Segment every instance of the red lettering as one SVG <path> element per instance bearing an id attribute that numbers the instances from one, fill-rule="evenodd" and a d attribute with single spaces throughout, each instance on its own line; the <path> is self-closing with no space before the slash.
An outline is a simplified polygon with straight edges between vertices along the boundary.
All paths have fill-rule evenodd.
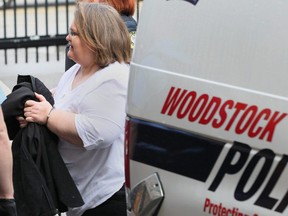
<path id="1" fill-rule="evenodd" d="M 206 212 L 206 207 L 207 209 L 210 205 L 210 199 L 208 198 L 206 198 L 203 211 Z"/>
<path id="2" fill-rule="evenodd" d="M 205 201 L 203 211 L 204 212 L 207 214 L 215 216 L 248 216 L 248 215 L 240 211 L 239 210 L 238 208 L 234 207 L 226 207 L 221 204 L 223 203 L 214 203 L 208 198 L 206 198 Z"/>
<path id="3" fill-rule="evenodd" d="M 222 101 L 221 98 L 214 96 L 211 97 L 207 94 L 198 95 L 196 91 L 190 91 L 172 86 L 169 91 L 166 99 L 161 110 L 161 114 L 170 116 L 174 114 L 179 119 L 187 118 L 186 120 L 193 122 L 198 122 L 199 124 L 206 125 L 211 124 L 212 127 L 216 129 L 223 127 L 223 130 L 229 131 L 233 130 L 237 134 L 241 134 L 246 133 L 248 137 L 253 138 L 257 137 L 262 140 L 266 138 L 267 142 L 271 142 L 277 126 L 288 114 L 277 111 L 273 112 L 267 108 L 261 110 L 255 105 L 248 106 L 248 104 L 231 100 Z"/>
<path id="4" fill-rule="evenodd" d="M 204 124 L 204 125 L 209 123 L 212 119 L 220 106 L 221 102 L 221 99 L 218 97 L 212 97 L 212 98 L 209 104 L 208 104 L 199 121 L 200 124 Z M 210 113 L 208 116 L 209 111 Z"/>
<path id="5" fill-rule="evenodd" d="M 260 139 L 262 140 L 265 136 L 267 134 L 268 134 L 267 141 L 271 142 L 273 137 L 274 131 L 277 124 L 287 116 L 287 113 L 282 113 L 278 118 L 279 113 L 277 110 L 267 124 L 259 138 Z"/>
<path id="6" fill-rule="evenodd" d="M 196 92 L 192 91 L 193 92 L 189 92 L 185 97 L 181 104 L 177 113 L 177 118 L 181 119 L 185 117 L 191 108 L 197 96 Z M 187 102 L 188 101 L 189 101 L 188 106 L 187 104 L 186 109 L 185 106 Z M 181 110 L 183 110 L 184 108 L 184 111 Z"/>
<path id="7" fill-rule="evenodd" d="M 259 123 L 262 117 L 262 115 L 264 120 L 268 120 L 269 117 L 271 113 L 271 110 L 267 109 L 263 109 L 265 110 L 262 110 L 254 120 L 251 125 L 250 130 L 248 132 L 248 136 L 252 138 L 256 137 L 262 130 L 264 128 L 259 126 L 256 130 L 256 128 L 257 124 Z"/>
<path id="8" fill-rule="evenodd" d="M 225 130 L 229 131 L 230 129 L 230 128 L 237 117 L 239 115 L 240 111 L 244 110 L 247 106 L 247 104 L 241 103 L 238 102 L 235 106 L 236 111 L 234 113 L 226 127 Z"/>
<path id="9" fill-rule="evenodd" d="M 234 104 L 235 103 L 231 100 L 229 100 L 225 102 L 224 103 L 221 107 L 219 113 L 220 117 L 220 121 L 217 122 L 217 119 L 215 119 L 213 120 L 212 125 L 215 128 L 220 128 L 224 123 L 227 117 L 226 107 L 229 107 L 227 108 L 232 109 Z"/>
<path id="10" fill-rule="evenodd" d="M 238 134 L 241 134 L 245 132 L 248 128 L 254 118 L 256 114 L 258 109 L 257 108 L 256 106 L 252 106 L 250 107 L 244 111 L 243 115 L 241 117 L 238 122 L 238 123 L 235 128 L 235 132 Z M 242 127 L 241 129 L 241 125 L 246 119 L 246 122 Z M 247 115 L 248 117 L 250 114 L 250 118 L 249 116 L 248 119 L 247 120 Z"/>
<path id="11" fill-rule="evenodd" d="M 195 103 L 190 112 L 189 117 L 188 116 L 189 121 L 193 122 L 197 120 L 201 114 L 201 113 L 204 109 L 204 108 L 206 105 L 209 98 L 210 97 L 206 94 L 202 94 L 204 95 L 201 95 Z"/>
<path id="12" fill-rule="evenodd" d="M 167 97 L 161 111 L 162 114 L 165 114 L 169 108 L 170 106 L 170 109 L 167 115 L 171 116 L 174 112 L 179 103 L 182 99 L 186 93 L 187 91 L 188 90 L 183 90 L 179 98 L 180 91 L 181 93 L 181 88 L 178 88 L 174 94 L 174 91 L 175 87 L 171 87 Z"/>

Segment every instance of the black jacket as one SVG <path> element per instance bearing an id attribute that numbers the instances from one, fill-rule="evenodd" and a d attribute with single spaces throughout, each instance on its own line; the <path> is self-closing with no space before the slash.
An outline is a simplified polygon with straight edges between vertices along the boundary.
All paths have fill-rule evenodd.
<path id="1" fill-rule="evenodd" d="M 18 216 L 51 216 L 57 213 L 67 211 L 67 207 L 78 207 L 84 204 L 83 200 L 68 171 L 57 149 L 58 137 L 48 130 L 46 126 L 40 125 L 36 123 L 29 123 L 26 128 L 20 129 L 16 117 L 23 115 L 23 111 L 26 100 L 31 99 L 36 100 L 34 92 L 40 93 L 53 105 L 54 101 L 50 92 L 40 80 L 31 76 L 18 76 L 17 85 L 13 88 L 12 93 L 8 95 L 6 100 L 2 104 L 3 113 L 10 139 L 13 139 L 12 145 L 13 161 L 13 179 Z"/>

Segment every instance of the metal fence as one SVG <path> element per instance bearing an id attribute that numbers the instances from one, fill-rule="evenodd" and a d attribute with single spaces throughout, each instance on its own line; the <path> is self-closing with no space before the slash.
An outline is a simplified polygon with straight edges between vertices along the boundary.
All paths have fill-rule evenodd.
<path id="1" fill-rule="evenodd" d="M 50 60 L 50 49 L 56 49 L 56 59 L 59 60 L 59 49 L 67 44 L 66 37 L 73 14 L 74 8 L 75 0 L 0 0 L 0 51 L 4 53 L 5 64 L 12 63 L 18 63 L 19 54 L 24 55 L 25 62 L 28 63 L 30 56 L 34 58 L 34 55 L 37 63 L 39 60 L 39 50 L 40 48 L 42 53 L 44 48 L 46 51 L 46 61 Z M 33 51 L 33 55 L 29 55 L 31 48 Z M 52 51 L 53 55 L 55 55 L 55 51 Z"/>

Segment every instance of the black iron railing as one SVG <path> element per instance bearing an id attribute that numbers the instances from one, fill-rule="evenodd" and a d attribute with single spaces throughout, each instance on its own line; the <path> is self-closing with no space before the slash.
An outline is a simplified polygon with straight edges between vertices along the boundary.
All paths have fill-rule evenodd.
<path id="1" fill-rule="evenodd" d="M 2 24 L 0 23 L 0 50 L 4 50 L 5 65 L 8 61 L 7 51 L 10 49 L 14 49 L 15 56 L 14 54 L 15 63 L 18 63 L 18 49 L 25 49 L 25 62 L 29 62 L 28 50 L 32 48 L 36 50 L 36 62 L 39 62 L 38 47 L 46 47 L 46 60 L 49 61 L 49 47 L 55 46 L 57 50 L 56 58 L 59 60 L 59 46 L 64 46 L 68 42 L 65 40 L 73 14 L 75 1 L 73 0 L 0 0 L 0 22 L 3 18 Z"/>

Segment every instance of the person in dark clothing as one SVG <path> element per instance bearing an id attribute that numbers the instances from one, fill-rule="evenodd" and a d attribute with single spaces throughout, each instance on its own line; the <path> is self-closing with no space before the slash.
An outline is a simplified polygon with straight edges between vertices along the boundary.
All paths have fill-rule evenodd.
<path id="1" fill-rule="evenodd" d="M 41 125 L 34 123 L 27 124 L 26 127 L 21 127 L 20 117 L 24 122 L 23 113 L 24 105 L 27 100 L 36 100 L 35 92 L 41 93 L 48 103 L 54 105 L 54 100 L 50 91 L 39 79 L 29 75 L 18 75 L 17 84 L 13 87 L 12 91 L 3 102 L 2 107 L 3 115 L 9 139 L 12 140 L 13 170 L 13 179 L 14 195 L 17 205 L 17 216 L 38 216 L 42 215 L 49 216 L 54 216 L 55 214 L 67 211 L 68 207 L 77 207 L 84 204 L 81 196 L 72 178 L 68 171 L 58 150 L 58 137 L 50 131 L 45 125 Z M 0 210 L 0 216 L 8 215 L 6 214 L 1 214 Z"/>
<path id="2" fill-rule="evenodd" d="M 135 0 L 89 0 L 93 2 L 98 1 L 101 3 L 101 2 L 106 3 L 110 5 L 116 9 L 118 11 L 127 27 L 130 34 L 131 42 L 131 48 L 135 47 L 134 46 L 135 35 L 137 27 L 137 23 L 133 16 L 135 12 Z"/>
<path id="3" fill-rule="evenodd" d="M 100 3 L 104 3 L 108 4 L 116 9 L 121 16 L 129 32 L 130 37 L 131 41 L 131 48 L 133 51 L 136 35 L 137 23 L 133 16 L 135 12 L 135 0 L 80 0 L 77 2 L 88 2 L 93 3 L 91 2 Z M 76 63 L 67 56 L 70 44 L 67 44 L 65 52 L 66 53 L 65 64 L 65 71 L 66 71 L 72 66 Z"/>

